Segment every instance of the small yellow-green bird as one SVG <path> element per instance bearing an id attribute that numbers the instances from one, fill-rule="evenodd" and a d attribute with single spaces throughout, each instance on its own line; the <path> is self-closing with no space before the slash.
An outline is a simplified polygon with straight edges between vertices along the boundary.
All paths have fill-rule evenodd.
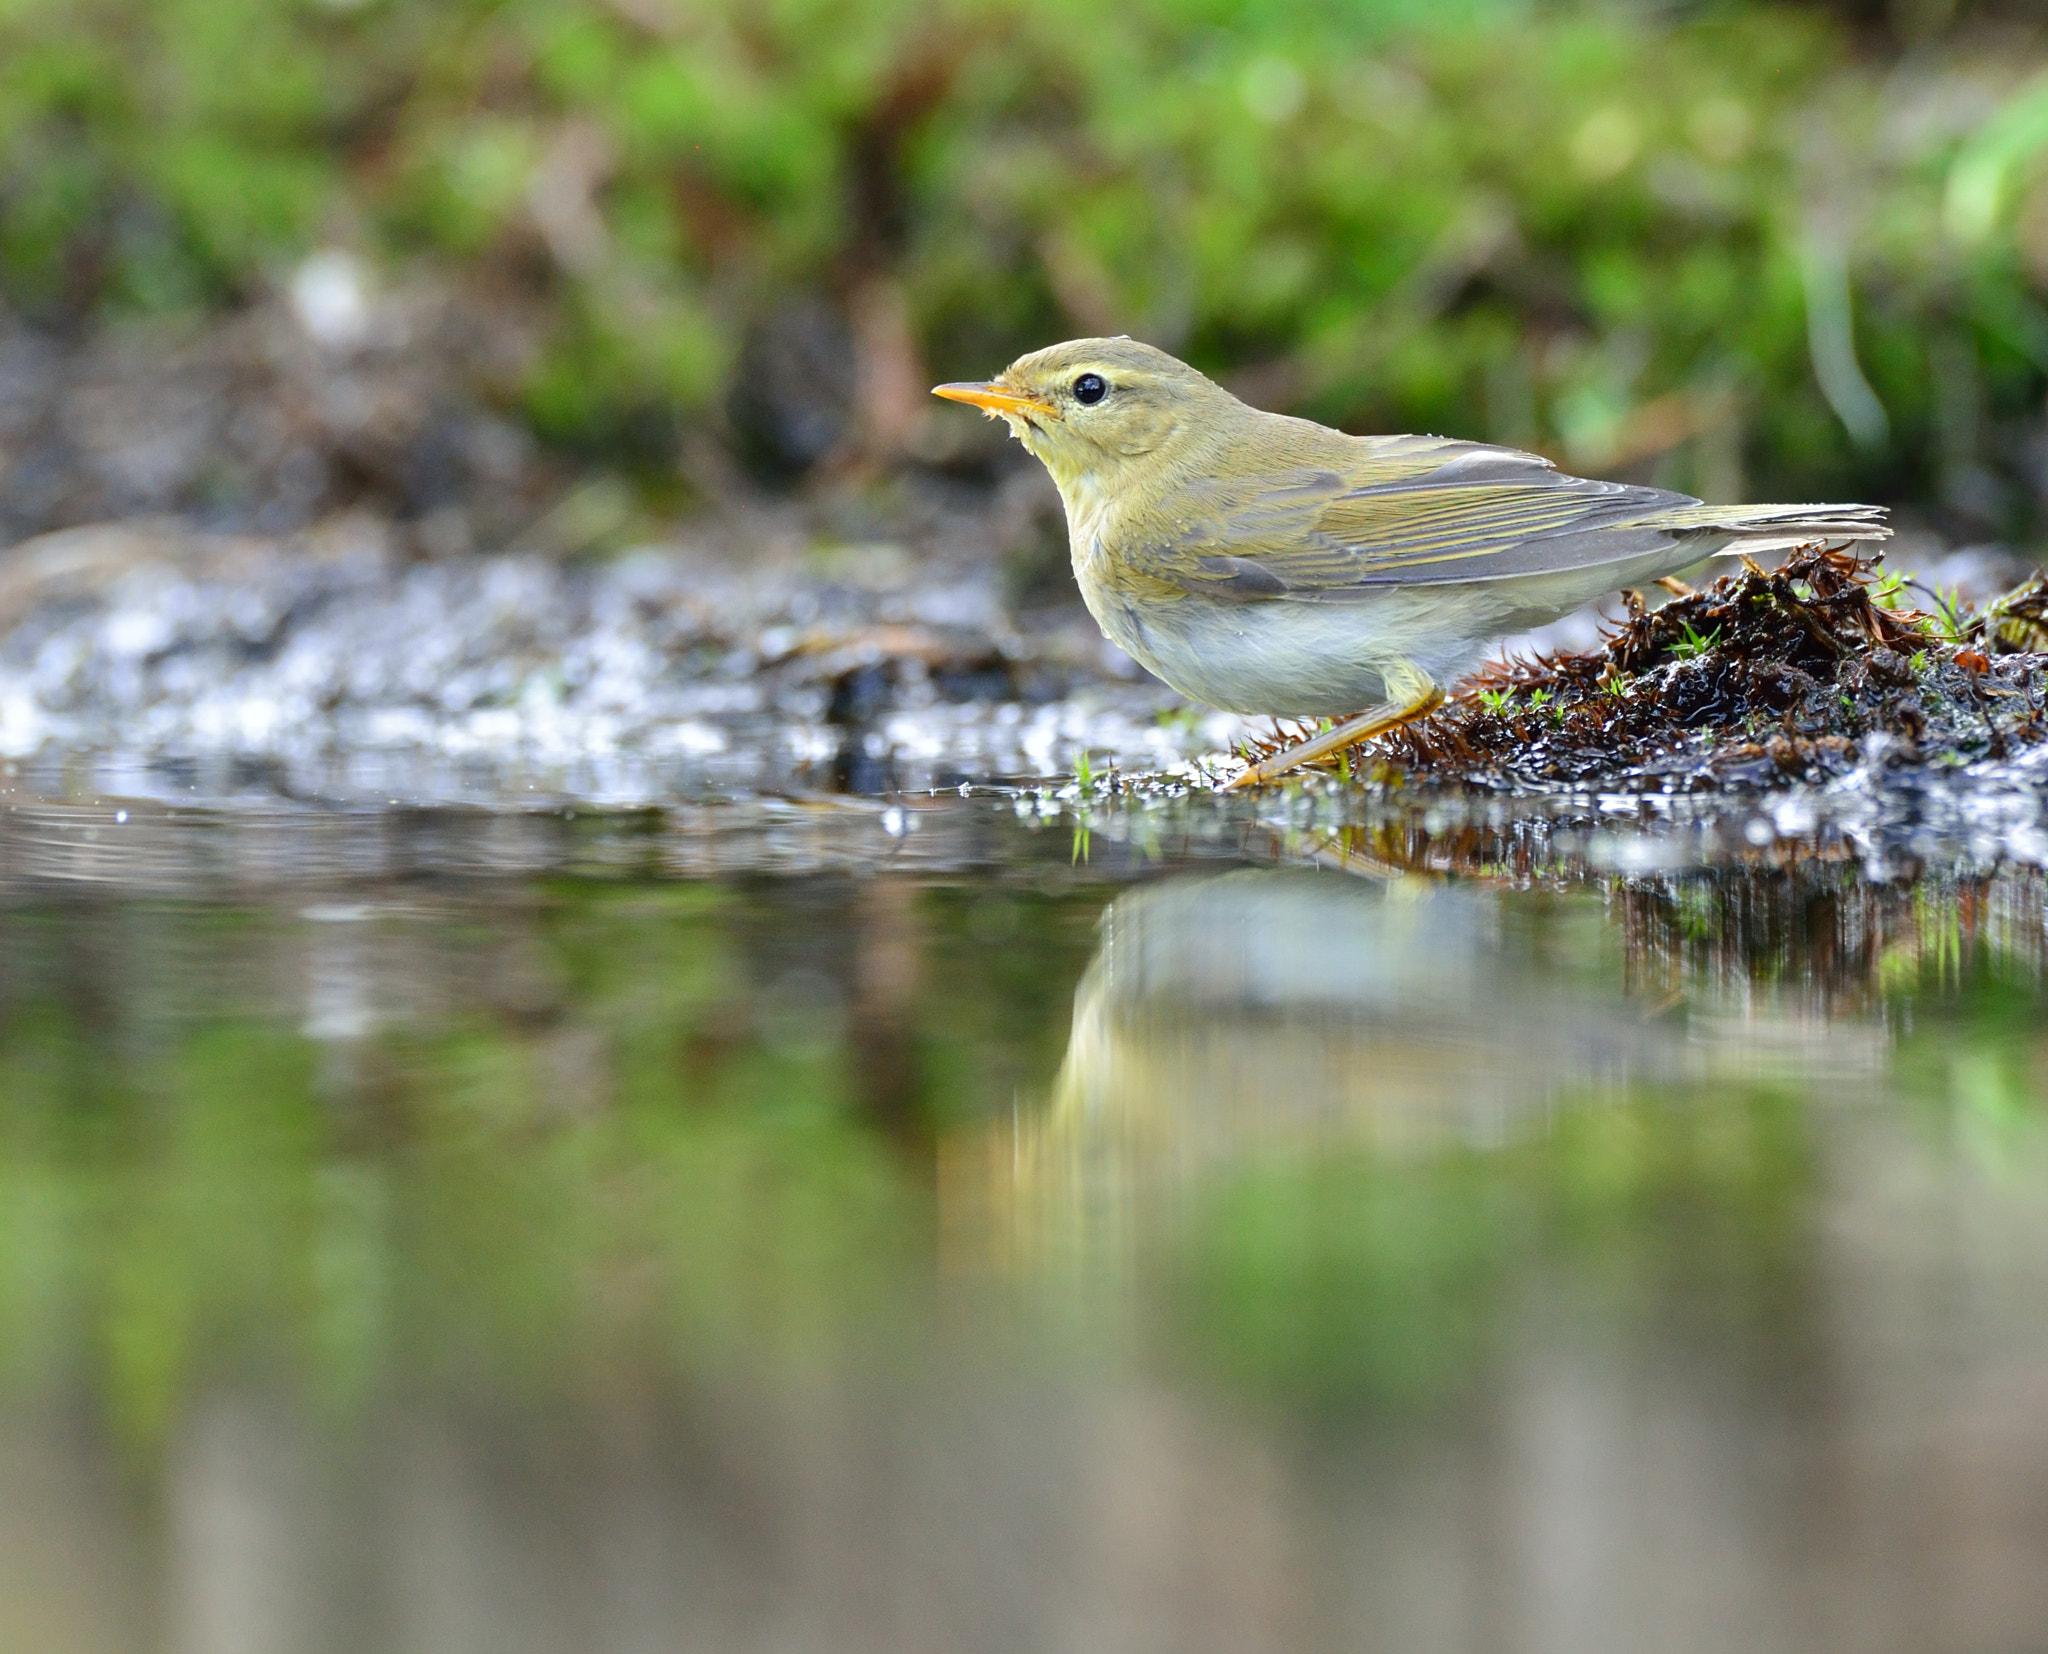
<path id="1" fill-rule="evenodd" d="M 1427 436 L 1362 437 L 1253 408 L 1162 350 L 1122 337 L 1068 341 L 1020 358 L 992 381 L 938 385 L 934 393 L 998 416 L 1051 473 L 1064 501 L 1074 573 L 1087 606 L 1107 637 L 1181 694 L 1223 710 L 1308 720 L 1368 711 L 1245 771 L 1232 785 L 1256 783 L 1406 723 L 1442 704 L 1443 686 L 1474 663 L 1489 638 L 1551 620 L 1617 588 L 1657 580 L 1719 552 L 1886 538 L 1883 510 L 1858 504 L 1710 506 L 1668 490 L 1570 477 L 1539 456 L 1481 443 Z"/>

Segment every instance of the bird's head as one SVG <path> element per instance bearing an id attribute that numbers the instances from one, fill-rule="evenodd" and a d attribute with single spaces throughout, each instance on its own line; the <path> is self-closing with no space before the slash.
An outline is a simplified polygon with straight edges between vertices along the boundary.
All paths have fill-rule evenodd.
<path id="1" fill-rule="evenodd" d="M 1155 347 L 1121 337 L 1073 340 L 1020 357 L 992 381 L 940 384 L 933 394 L 981 408 L 991 417 L 1002 417 L 1026 448 L 1043 462 L 1063 491 L 1092 484 L 1113 489 L 1118 476 L 1197 434 L 1218 430 L 1242 404 L 1202 374 Z"/>

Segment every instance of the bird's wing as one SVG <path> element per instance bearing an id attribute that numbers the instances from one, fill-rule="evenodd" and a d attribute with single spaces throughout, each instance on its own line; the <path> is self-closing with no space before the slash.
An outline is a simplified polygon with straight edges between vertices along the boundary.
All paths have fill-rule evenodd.
<path id="1" fill-rule="evenodd" d="M 1339 602 L 1391 584 L 1451 583 L 1554 572 L 1625 559 L 1708 525 L 1653 519 L 1698 503 L 1676 492 L 1565 476 L 1539 456 L 1478 444 L 1425 438 L 1359 441 L 1357 457 L 1333 467 L 1301 467 L 1258 476 L 1199 481 L 1180 489 L 1168 509 L 1174 527 L 1140 545 L 1119 548 L 1135 571 L 1184 590 L 1249 600 L 1285 598 Z"/>

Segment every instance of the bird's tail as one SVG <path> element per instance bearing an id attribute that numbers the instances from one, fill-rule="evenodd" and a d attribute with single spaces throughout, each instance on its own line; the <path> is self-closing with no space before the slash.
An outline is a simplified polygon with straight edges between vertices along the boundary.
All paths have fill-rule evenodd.
<path id="1" fill-rule="evenodd" d="M 1857 504 L 1819 504 L 1815 505 L 1693 505 L 1664 510 L 1644 516 L 1630 525 L 1702 534 L 1725 534 L 1734 537 L 1722 550 L 1730 552 L 1748 552 L 1820 542 L 1873 541 L 1891 537 L 1884 508 Z"/>

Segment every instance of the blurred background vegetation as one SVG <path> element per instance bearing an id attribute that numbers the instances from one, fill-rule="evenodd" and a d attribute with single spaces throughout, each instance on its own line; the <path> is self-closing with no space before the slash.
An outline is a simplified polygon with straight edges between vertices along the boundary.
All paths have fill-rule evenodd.
<path id="1" fill-rule="evenodd" d="M 921 468 L 986 474 L 995 452 L 984 433 L 925 399 L 934 378 L 987 374 L 1019 351 L 1076 333 L 1130 331 L 1184 354 L 1257 401 L 1361 429 L 1440 429 L 1538 448 L 1581 470 L 1650 477 L 1712 497 L 1853 494 L 1919 507 L 1950 540 L 2032 539 L 2048 499 L 2048 37 L 2023 6 L 1936 0 L 1819 4 L 1538 4 L 1531 0 L 1025 0 L 5 0 L 0 5 L 0 299 L 20 334 L 63 341 L 128 329 L 185 330 L 271 304 L 335 355 L 371 348 L 380 295 L 441 294 L 431 331 L 483 340 L 454 359 L 462 391 L 573 464 L 599 463 L 651 485 L 717 476 L 690 454 L 737 455 L 756 483 Z"/>
<path id="2" fill-rule="evenodd" d="M 1462 1395 L 1502 1338 L 1532 1271 L 1553 1271 L 1619 1323 L 1677 1305 L 1714 1348 L 1781 1365 L 1813 1352 L 1812 1216 L 1823 1149 L 1810 1078 L 1568 1080 L 1532 1128 L 1497 1144 L 1376 1140 L 1384 1120 L 1243 1112 L 1231 1087 L 1187 1092 L 1164 1134 L 1059 1107 L 1061 1063 L 1104 1060 L 1075 995 L 1114 887 L 1085 872 L 1054 889 L 1052 858 L 1002 885 L 829 877 L 715 885 L 584 879 L 383 888 L 360 906 L 272 906 L 48 896 L 7 906 L 0 947 L 0 1403 L 78 1386 L 136 1445 L 156 1446 L 199 1391 L 228 1380 L 299 1387 L 339 1414 L 397 1394 L 616 1392 L 618 1377 L 783 1379 L 918 1353 L 947 1310 L 1022 1363 L 1135 1353 L 1269 1401 L 1350 1404 L 1365 1417 L 1417 1417 Z M 2041 1165 L 2044 1093 L 2039 880 L 1872 887 L 1842 867 L 1758 879 L 1685 874 L 1626 892 L 1501 893 L 1496 918 L 1534 949 L 1501 969 L 1499 1007 L 1527 1006 L 1548 971 L 1584 981 L 1632 956 L 1642 979 L 1690 985 L 1706 1029 L 1731 991 L 1787 1041 L 1814 1036 L 1812 1006 L 1886 1038 L 1885 1068 L 1926 1128 L 1922 1148 L 2019 1178 Z M 1128 1051 L 1224 1008 L 1169 998 L 1116 1013 Z M 1367 1016 L 1322 1049 L 1401 1064 L 1413 1047 Z"/>

